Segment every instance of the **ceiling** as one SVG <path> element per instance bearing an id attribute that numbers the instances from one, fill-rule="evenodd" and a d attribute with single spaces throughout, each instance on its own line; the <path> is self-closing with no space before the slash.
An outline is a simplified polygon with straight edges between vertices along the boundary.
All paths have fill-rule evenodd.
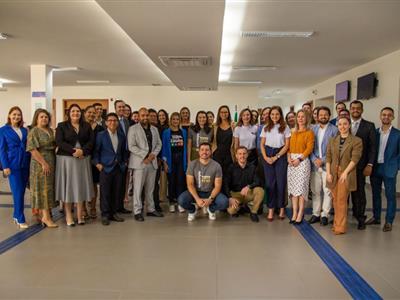
<path id="1" fill-rule="evenodd" d="M 176 0 L 132 1 L 103 0 L 93 1 L 0 1 L 0 31 L 12 35 L 10 39 L 0 42 L 0 77 L 14 80 L 20 85 L 29 85 L 31 64 L 46 64 L 65 67 L 72 66 L 81 67 L 79 72 L 60 72 L 55 75 L 55 85 L 77 85 L 75 80 L 109 80 L 111 85 L 149 85 L 153 84 L 174 85 L 181 89 L 189 87 L 207 87 L 211 89 L 217 88 L 225 2 L 221 0 L 209 1 L 180 1 Z M 279 39 L 262 39 L 240 38 L 233 54 L 233 66 L 270 65 L 279 67 L 274 71 L 232 71 L 230 80 L 263 80 L 262 88 L 267 94 L 276 89 L 291 93 L 315 84 L 354 67 L 394 51 L 400 49 L 400 1 L 371 0 L 303 1 L 246 1 L 241 30 L 268 31 L 316 31 L 315 35 L 308 39 L 291 38 Z M 212 57 L 212 65 L 208 67 L 180 69 L 163 66 L 158 59 L 160 55 L 186 56 L 197 55 Z M 229 85 L 226 81 L 218 84 Z"/>

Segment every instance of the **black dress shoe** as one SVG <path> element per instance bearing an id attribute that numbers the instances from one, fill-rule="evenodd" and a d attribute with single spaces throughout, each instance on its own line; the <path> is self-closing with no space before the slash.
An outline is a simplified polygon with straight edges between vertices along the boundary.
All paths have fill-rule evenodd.
<path id="1" fill-rule="evenodd" d="M 119 210 L 118 209 L 118 213 L 125 214 L 130 214 L 133 212 L 130 210 L 128 210 L 124 208 Z"/>
<path id="2" fill-rule="evenodd" d="M 290 219 L 289 224 L 293 224 L 296 223 L 296 220 L 291 220 Z"/>
<path id="3" fill-rule="evenodd" d="M 144 220 L 143 216 L 141 215 L 143 214 L 135 214 L 134 217 L 135 220 L 141 222 L 145 221 Z"/>
<path id="4" fill-rule="evenodd" d="M 161 207 L 160 206 L 157 206 L 156 208 L 155 206 L 155 210 L 158 212 L 162 213 L 163 211 Z"/>
<path id="5" fill-rule="evenodd" d="M 108 218 L 106 217 L 102 217 L 102 222 L 101 220 L 102 224 L 103 225 L 107 226 L 110 225 L 110 222 Z"/>
<path id="6" fill-rule="evenodd" d="M 322 217 L 321 220 L 321 225 L 323 226 L 327 226 L 328 224 L 328 218 L 326 217 Z"/>
<path id="7" fill-rule="evenodd" d="M 152 217 L 164 217 L 164 216 L 162 212 L 159 212 L 155 210 L 156 211 L 151 212 L 147 212 L 147 214 L 145 215 Z"/>
<path id="8" fill-rule="evenodd" d="M 252 222 L 259 222 L 259 218 L 257 214 L 251 213 L 250 214 L 250 218 Z"/>
<path id="9" fill-rule="evenodd" d="M 366 220 L 365 225 L 380 225 L 381 223 L 381 221 L 376 219 L 372 217 L 373 218 L 370 218 L 367 222 Z"/>
<path id="10" fill-rule="evenodd" d="M 108 219 L 111 221 L 120 222 L 124 222 L 124 219 L 123 218 L 118 216 L 118 215 L 115 214 Z"/>
<path id="11" fill-rule="evenodd" d="M 357 228 L 359 230 L 365 230 L 366 228 L 365 222 L 363 221 L 359 221 Z"/>
<path id="12" fill-rule="evenodd" d="M 393 231 L 392 230 L 392 224 L 390 223 L 385 223 L 385 224 L 383 228 L 383 232 Z"/>
<path id="13" fill-rule="evenodd" d="M 319 222 L 320 222 L 320 217 L 318 216 L 312 215 L 312 216 L 308 221 L 309 224 L 313 224 Z"/>

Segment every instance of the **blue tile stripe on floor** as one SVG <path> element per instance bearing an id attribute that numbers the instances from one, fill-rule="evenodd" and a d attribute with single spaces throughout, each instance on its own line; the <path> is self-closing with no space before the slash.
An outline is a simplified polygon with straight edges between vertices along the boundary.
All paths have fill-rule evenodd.
<path id="1" fill-rule="evenodd" d="M 305 222 L 299 225 L 294 225 L 317 254 L 326 265 L 340 282 L 350 295 L 355 299 L 368 299 L 372 300 L 379 299 L 384 299 L 348 264 L 334 249 L 312 226 Z"/>
<path id="2" fill-rule="evenodd" d="M 0 242 L 0 255 L 11 249 L 44 229 L 41 224 L 38 224 L 31 226 L 27 229 L 20 231 L 12 236 Z M 63 214 L 55 210 L 53 214 L 53 221 L 57 221 L 63 217 Z"/>
<path id="3" fill-rule="evenodd" d="M 12 204 L 0 204 L 0 208 L 12 208 L 15 206 Z M 24 205 L 24 208 L 31 208 L 31 205 Z"/>

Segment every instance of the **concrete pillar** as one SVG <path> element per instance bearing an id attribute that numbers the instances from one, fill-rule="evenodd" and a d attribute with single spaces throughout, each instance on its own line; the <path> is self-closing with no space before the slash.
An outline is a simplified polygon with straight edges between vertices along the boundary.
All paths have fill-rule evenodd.
<path id="1" fill-rule="evenodd" d="M 53 80 L 53 76 L 52 67 L 45 65 L 31 65 L 31 115 L 33 116 L 35 110 L 39 108 L 43 108 L 47 110 L 51 113 L 52 109 Z"/>

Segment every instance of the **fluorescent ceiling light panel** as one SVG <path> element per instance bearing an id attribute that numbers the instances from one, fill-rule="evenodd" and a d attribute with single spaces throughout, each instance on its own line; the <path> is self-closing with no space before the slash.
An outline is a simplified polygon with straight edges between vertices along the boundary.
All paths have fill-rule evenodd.
<path id="1" fill-rule="evenodd" d="M 308 38 L 314 35 L 313 31 L 306 32 L 294 31 L 241 31 L 241 36 L 243 37 L 256 38 Z"/>
<path id="2" fill-rule="evenodd" d="M 264 82 L 260 81 L 228 81 L 228 83 L 233 84 L 261 84 Z"/>
<path id="3" fill-rule="evenodd" d="M 0 33 L 0 40 L 6 40 L 9 36 L 8 35 L 4 33 Z"/>
<path id="4" fill-rule="evenodd" d="M 77 71 L 82 70 L 78 67 L 60 67 L 58 68 L 59 67 L 55 68 L 54 67 L 53 72 L 57 72 L 72 71 Z"/>
<path id="5" fill-rule="evenodd" d="M 0 78 L 0 83 L 4 84 L 11 83 L 15 83 L 17 82 L 4 78 Z"/>
<path id="6" fill-rule="evenodd" d="M 99 83 L 104 84 L 108 84 L 111 82 L 108 80 L 77 80 L 76 82 L 79 84 L 101 84 Z"/>
<path id="7" fill-rule="evenodd" d="M 260 71 L 275 70 L 278 68 L 275 66 L 235 66 L 234 65 L 233 70 L 244 71 Z"/>
<path id="8" fill-rule="evenodd" d="M 229 80 L 232 69 L 232 65 L 235 51 L 239 43 L 240 39 L 240 35 L 241 29 L 245 14 L 247 4 L 246 1 L 226 0 L 225 5 L 222 40 L 220 62 L 219 80 L 220 82 Z"/>

